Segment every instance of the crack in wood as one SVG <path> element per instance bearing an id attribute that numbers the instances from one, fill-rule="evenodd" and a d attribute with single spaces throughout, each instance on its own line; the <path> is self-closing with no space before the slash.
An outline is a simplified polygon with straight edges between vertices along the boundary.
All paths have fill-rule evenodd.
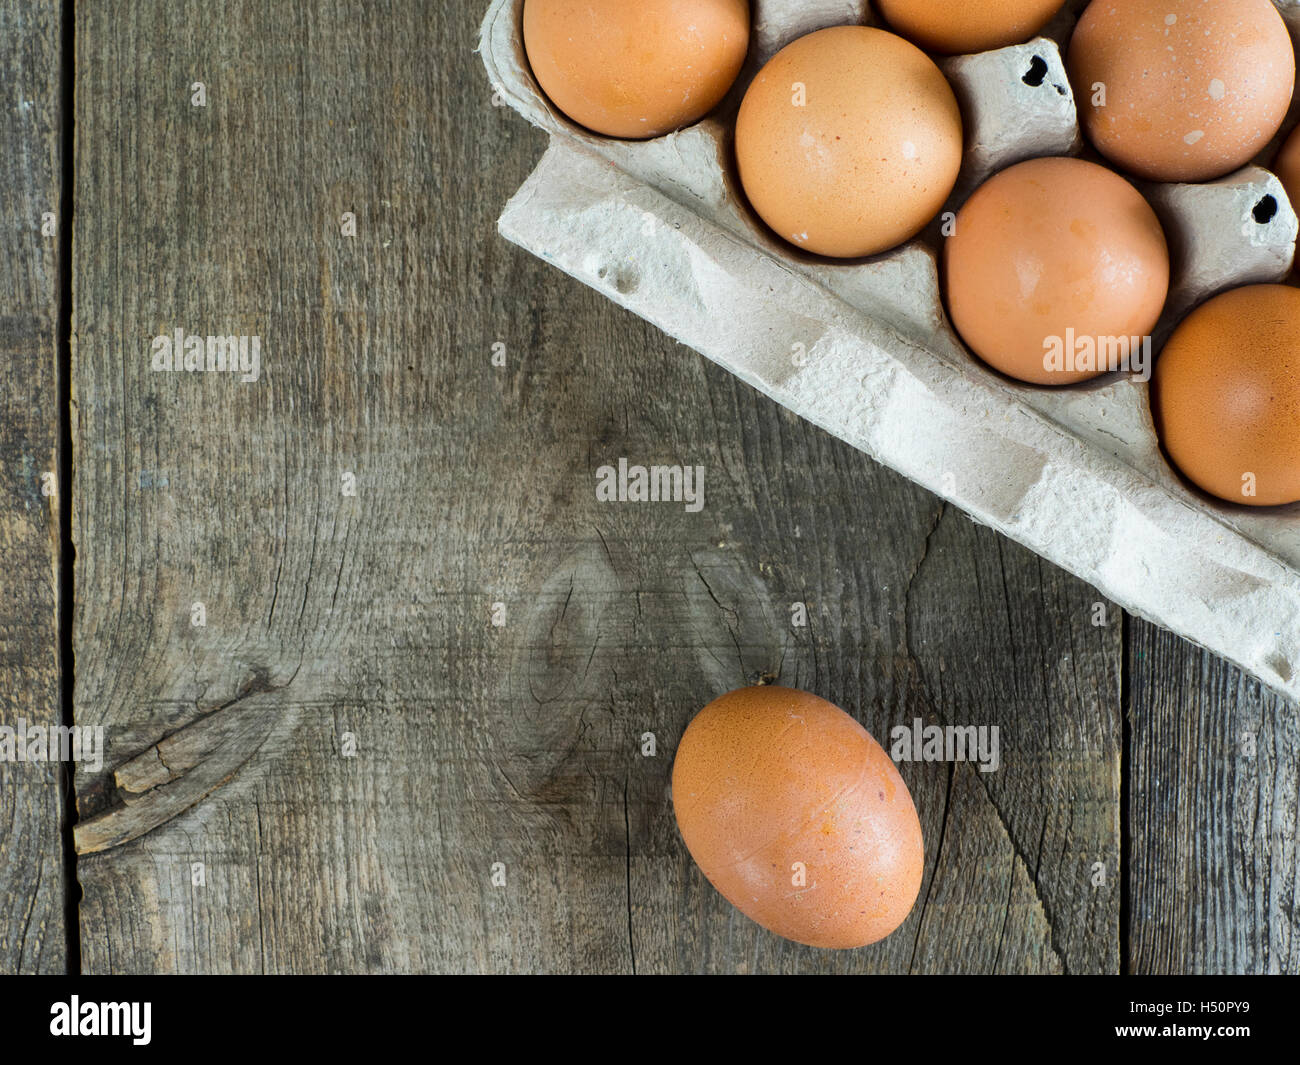
<path id="1" fill-rule="evenodd" d="M 133 841 L 192 809 L 229 781 L 258 754 L 282 717 L 278 709 L 251 707 L 245 704 L 261 695 L 281 692 L 293 682 L 297 671 L 282 685 L 272 685 L 266 672 L 260 669 L 231 699 L 161 739 L 114 770 L 117 803 L 78 824 L 73 832 L 77 854 L 99 853 Z"/>

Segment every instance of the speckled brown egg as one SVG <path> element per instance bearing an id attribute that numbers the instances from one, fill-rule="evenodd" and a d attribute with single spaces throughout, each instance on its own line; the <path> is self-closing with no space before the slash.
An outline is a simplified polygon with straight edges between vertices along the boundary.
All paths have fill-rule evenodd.
<path id="1" fill-rule="evenodd" d="M 860 257 L 886 251 L 916 235 L 939 211 L 955 184 L 962 158 L 962 120 L 954 93 L 938 67 L 921 50 L 894 34 L 868 27 L 846 26 L 822 30 L 800 38 L 778 53 L 760 72 L 746 93 L 737 121 L 735 145 L 741 183 L 754 209 L 779 236 L 805 250 L 832 257 Z"/>
<path id="2" fill-rule="evenodd" d="M 1103 166 L 1072 158 L 1046 158 L 1024 162 L 999 173 L 979 188 L 961 209 L 944 249 L 943 285 L 952 324 L 972 351 L 995 369 L 1024 382 L 1045 385 L 1073 384 L 1116 369 L 1149 370 L 1147 341 L 1161 314 L 1168 290 L 1171 264 L 1163 230 L 1152 208 L 1131 184 Z"/>
<path id="3" fill-rule="evenodd" d="M 955 3 L 937 3 L 933 0 L 877 0 L 880 11 L 892 28 L 926 50 L 946 54 L 972 53 L 994 49 L 1026 41 L 1040 31 L 1063 5 L 1063 0 L 961 0 Z"/>
<path id="4" fill-rule="evenodd" d="M 1266 506 L 1300 501 L 1300 290 L 1282 285 L 1255 285 L 1232 290 L 1212 299 L 1190 314 L 1172 335 L 1159 356 L 1153 380 L 1152 401 L 1158 434 L 1170 460 L 1191 482 L 1220 499 L 1250 506 Z"/>
<path id="5" fill-rule="evenodd" d="M 699 120 L 722 101 L 741 70 L 748 48 L 750 23 L 749 0 L 526 0 L 523 12 L 523 34 L 526 53 L 536 80 L 554 105 L 574 121 L 598 133 L 626 140 L 657 137 Z"/>
<path id="6" fill-rule="evenodd" d="M 1145 179 L 1168 182 L 1199 182 L 1221 177 L 1247 164 L 1275 135 L 1288 110 L 1295 82 L 1295 52 L 1285 25 L 1271 0 L 1093 0 L 1079 21 L 1069 47 L 1068 63 L 1083 126 L 1096 148 L 1111 161 Z"/>
<path id="7" fill-rule="evenodd" d="M 924 849 L 919 819 L 907 788 L 891 759 L 859 723 L 835 705 L 808 693 L 780 687 L 760 686 L 735 690 L 709 703 L 691 722 L 681 740 L 673 767 L 672 794 L 677 823 L 690 854 L 714 887 L 744 914 L 780 936 L 808 945 L 831 948 L 856 948 L 885 938 L 907 918 L 917 896 L 923 876 Z"/>

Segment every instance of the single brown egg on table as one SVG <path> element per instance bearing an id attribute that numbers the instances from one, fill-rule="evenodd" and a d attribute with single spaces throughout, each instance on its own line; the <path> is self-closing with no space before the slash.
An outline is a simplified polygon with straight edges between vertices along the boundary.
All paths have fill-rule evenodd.
<path id="1" fill-rule="evenodd" d="M 1255 285 L 1228 291 L 1203 304 L 1182 322 L 1165 345 L 1156 364 L 1152 387 L 1153 413 L 1159 438 L 1172 464 L 1201 489 L 1221 499 L 1250 506 L 1268 506 L 1300 501 L 1300 290 L 1285 285 Z"/>
<path id="2" fill-rule="evenodd" d="M 941 71 L 921 50 L 894 34 L 868 27 L 844 26 L 817 31 L 791 43 L 764 66 L 746 93 L 736 122 L 735 149 L 741 183 L 754 210 L 780 237 L 807 251 L 838 258 L 862 257 L 886 251 L 917 235 L 939 211 L 956 183 L 962 157 L 962 120 L 956 97 Z"/>
<path id="3" fill-rule="evenodd" d="M 1224 176 L 1249 163 L 1275 135 L 1287 113 L 1295 83 L 1295 51 L 1287 29 L 1272 0 L 1093 0 L 1078 22 L 1068 50 L 1068 66 L 1083 126 L 1094 146 L 1112 162 L 1140 177 L 1161 182 L 1201 182 Z"/>
<path id="4" fill-rule="evenodd" d="M 1063 6 L 1064 0 L 963 0 L 957 3 L 938 3 L 933 0 L 878 0 L 879 11 L 894 30 L 926 50 L 946 54 L 964 54 L 990 50 L 1024 42 L 1039 32 Z"/>
<path id="5" fill-rule="evenodd" d="M 1153 209 L 1130 183 L 1102 166 L 1073 158 L 1042 158 L 1021 163 L 999 173 L 982 185 L 959 211 L 944 248 L 942 275 L 949 313 L 956 331 L 977 356 L 999 371 L 1024 382 L 1043 385 L 1073 384 L 1119 369 L 1150 373 L 1150 334 L 1162 312 L 1169 288 L 1170 262 L 1165 236 Z"/>
<path id="6" fill-rule="evenodd" d="M 888 755 L 859 723 L 835 705 L 803 691 L 760 685 L 731 692 L 706 705 L 689 724 L 678 747 L 672 771 L 672 797 L 679 830 L 691 856 L 714 887 L 741 912 L 774 933 L 803 944 L 828 948 L 857 948 L 885 938 L 907 918 L 919 891 L 924 870 L 924 847 L 919 819 L 906 785 Z"/>
<path id="7" fill-rule="evenodd" d="M 657 137 L 698 121 L 721 102 L 738 76 L 748 51 L 750 24 L 749 0 L 530 0 L 526 0 L 523 12 L 523 38 L 528 59 L 538 83 L 554 105 L 575 122 L 598 133 L 617 138 L 638 139 Z"/>

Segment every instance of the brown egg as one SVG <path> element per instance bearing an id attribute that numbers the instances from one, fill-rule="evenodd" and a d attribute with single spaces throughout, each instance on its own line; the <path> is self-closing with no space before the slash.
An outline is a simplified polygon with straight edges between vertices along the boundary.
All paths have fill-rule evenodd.
<path id="1" fill-rule="evenodd" d="M 1300 214 L 1300 126 L 1287 139 L 1274 162 L 1274 171 L 1282 183 L 1294 210 Z"/>
<path id="2" fill-rule="evenodd" d="M 989 50 L 1023 42 L 1037 34 L 1063 5 L 1064 0 L 961 0 L 957 3 L 937 3 L 933 0 L 878 0 L 879 11 L 896 31 L 927 50 L 947 54 L 963 54 Z"/>
<path id="3" fill-rule="evenodd" d="M 678 825 L 689 852 L 707 878 L 742 913 L 779 935 L 814 947 L 858 948 L 886 937 L 905 920 L 917 896 L 923 875 L 924 849 L 919 821 L 906 785 L 888 755 L 852 717 L 824 699 L 793 689 L 765 686 L 732 691 L 708 704 L 691 722 L 681 740 L 673 767 L 672 796 Z"/>
<path id="4" fill-rule="evenodd" d="M 1093 0 L 1079 21 L 1069 47 L 1069 67 L 1082 122 L 1095 147 L 1111 161 L 1146 179 L 1169 182 L 1199 182 L 1221 177 L 1247 164 L 1275 135 L 1288 110 L 1295 82 L 1295 52 L 1286 27 L 1271 0 Z"/>
<path id="5" fill-rule="evenodd" d="M 523 13 L 523 33 L 526 52 L 535 77 L 554 105 L 580 125 L 612 137 L 638 139 L 660 136 L 701 119 L 724 98 L 740 71 L 748 49 L 750 20 L 747 0 L 526 0 Z"/>
<path id="6" fill-rule="evenodd" d="M 820 30 L 797 40 L 778 53 L 759 73 L 745 96 L 737 121 L 735 145 L 742 185 L 754 209 L 778 235 L 808 251 L 835 257 L 860 257 L 883 252 L 913 237 L 936 215 L 951 192 L 962 161 L 962 122 L 955 95 L 941 72 L 924 53 L 901 38 L 873 27 L 846 26 Z"/>
<path id="7" fill-rule="evenodd" d="M 994 176 L 973 194 L 959 213 L 944 250 L 943 279 L 951 321 L 963 340 L 981 359 L 1007 375 L 1029 383 L 1051 385 L 1076 383 L 1115 369 L 1149 370 L 1149 336 L 1161 313 L 1168 291 L 1170 268 L 1166 239 L 1154 211 L 1131 184 L 1102 166 L 1071 158 L 1044 158 L 1021 163 Z"/>
<path id="8" fill-rule="evenodd" d="M 1197 486 L 1222 499 L 1254 507 L 1300 501 L 1300 290 L 1282 285 L 1255 285 L 1229 291 L 1208 301 L 1186 318 L 1167 342 L 1157 362 L 1152 389 L 1153 410 L 1160 439 L 1172 463 Z"/>

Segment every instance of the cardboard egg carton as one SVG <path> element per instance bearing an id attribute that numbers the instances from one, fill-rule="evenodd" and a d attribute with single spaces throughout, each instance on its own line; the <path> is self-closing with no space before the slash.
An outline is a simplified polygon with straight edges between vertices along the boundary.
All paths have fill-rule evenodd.
<path id="1" fill-rule="evenodd" d="M 1259 511 L 1220 503 L 1189 488 L 1161 458 L 1144 381 L 1115 373 L 1081 386 L 1051 390 L 1021 386 L 991 372 L 968 352 L 946 320 L 938 281 L 939 219 L 921 237 L 886 255 L 840 263 L 808 255 L 774 237 L 753 214 L 738 187 L 730 142 L 735 109 L 758 68 L 789 41 L 826 25 L 880 24 L 866 0 L 752 0 L 754 28 L 750 57 L 727 101 L 702 123 L 643 143 L 607 139 L 582 130 L 551 107 L 531 76 L 519 31 L 523 0 L 493 0 L 482 25 L 480 52 L 498 99 L 550 134 L 550 147 L 498 220 L 502 235 L 628 308 L 787 407 L 1086 581 L 1124 607 L 1224 656 L 1290 697 L 1300 697 L 1300 505 Z M 1279 181 L 1263 167 L 1254 166 L 1204 185 L 1141 185 L 1167 230 L 1173 270 L 1169 303 L 1155 334 L 1156 346 L 1191 308 L 1219 290 L 1287 278 L 1295 257 L 1298 219 Z M 1022 45 L 939 61 L 961 102 L 966 128 L 966 160 L 947 211 L 954 211 L 986 177 L 1025 158 L 1086 152 L 1060 50 L 1086 0 L 1071 0 L 1039 38 Z M 1294 34 L 1300 30 L 1300 0 L 1276 0 Z"/>

